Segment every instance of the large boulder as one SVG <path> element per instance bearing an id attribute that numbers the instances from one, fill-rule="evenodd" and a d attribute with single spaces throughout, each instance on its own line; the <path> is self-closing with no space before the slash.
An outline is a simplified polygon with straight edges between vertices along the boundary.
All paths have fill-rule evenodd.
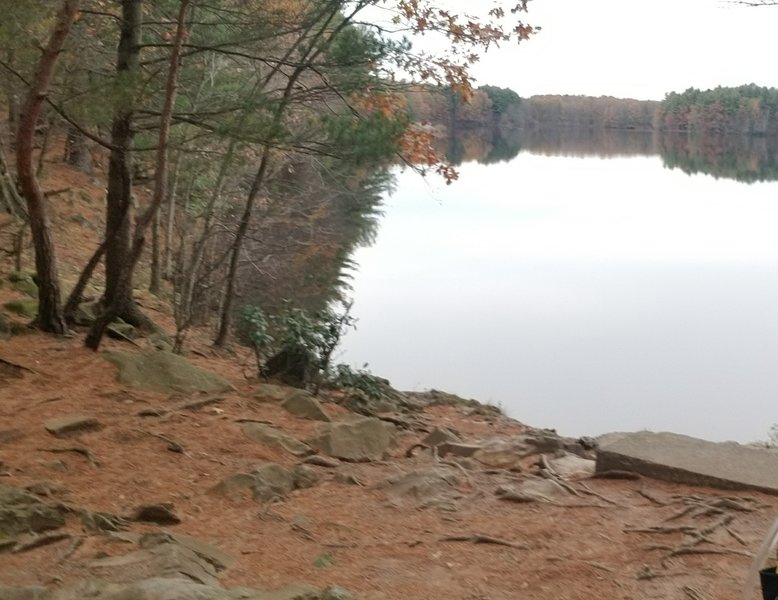
<path id="1" fill-rule="evenodd" d="M 385 454 L 393 443 L 396 431 L 395 426 L 376 418 L 370 417 L 328 424 L 321 429 L 316 437 L 309 441 L 313 447 L 330 456 L 353 462 L 366 462 L 384 459 Z"/>
<path id="2" fill-rule="evenodd" d="M 184 358 L 171 352 L 154 350 L 141 352 L 103 352 L 103 357 L 118 368 L 117 379 L 121 384 L 143 390 L 167 393 L 181 392 L 188 393 L 198 392 L 209 393 L 220 393 L 234 390 L 233 385 L 217 374 L 195 366 Z"/>

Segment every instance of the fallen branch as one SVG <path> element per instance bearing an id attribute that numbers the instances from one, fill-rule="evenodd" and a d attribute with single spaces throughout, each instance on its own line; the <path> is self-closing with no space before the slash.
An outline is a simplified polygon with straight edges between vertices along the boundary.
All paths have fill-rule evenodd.
<path id="1" fill-rule="evenodd" d="M 167 443 L 167 449 L 173 452 L 185 454 L 185 450 L 183 445 L 163 434 L 159 434 L 154 432 L 142 429 L 136 429 L 140 432 L 157 438 Z"/>
<path id="2" fill-rule="evenodd" d="M 648 500 L 655 505 L 664 507 L 669 505 L 669 503 L 665 501 L 661 500 L 646 490 L 642 489 L 637 491 L 637 493 Z"/>
<path id="3" fill-rule="evenodd" d="M 505 546 L 523 550 L 529 550 L 528 546 L 494 537 L 477 534 L 472 534 L 470 535 L 451 535 L 441 538 L 440 541 L 469 542 L 476 544 L 491 544 Z"/>
<path id="4" fill-rule="evenodd" d="M 37 536 L 28 542 L 19 543 L 12 549 L 12 553 L 16 554 L 25 552 L 61 541 L 72 537 L 71 534 L 65 533 L 54 533 Z"/>
<path id="5" fill-rule="evenodd" d="M 586 494 L 598 498 L 609 504 L 620 507 L 621 505 L 615 501 L 593 490 L 583 482 L 579 482 L 580 489 Z"/>

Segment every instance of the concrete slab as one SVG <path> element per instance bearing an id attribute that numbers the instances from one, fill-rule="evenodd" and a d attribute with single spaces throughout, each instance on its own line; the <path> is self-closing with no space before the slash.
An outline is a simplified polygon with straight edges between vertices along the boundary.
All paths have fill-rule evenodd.
<path id="1" fill-rule="evenodd" d="M 597 457 L 596 472 L 615 470 L 632 471 L 653 478 L 672 482 L 713 487 L 728 490 L 756 490 L 778 496 L 778 451 L 745 446 L 732 442 L 717 443 L 672 433 L 657 433 L 644 431 L 635 433 L 609 434 L 601 439 Z"/>

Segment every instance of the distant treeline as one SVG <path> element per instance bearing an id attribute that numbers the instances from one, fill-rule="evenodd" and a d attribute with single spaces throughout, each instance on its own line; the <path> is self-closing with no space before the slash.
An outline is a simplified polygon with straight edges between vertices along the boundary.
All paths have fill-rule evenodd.
<path id="1" fill-rule="evenodd" d="M 418 86 L 408 92 L 407 97 L 412 119 L 443 129 L 450 135 L 485 127 L 501 130 L 518 129 L 526 131 L 547 129 L 576 130 L 619 129 L 627 130 L 684 132 L 706 134 L 778 135 L 778 89 L 749 84 L 733 88 L 720 87 L 709 90 L 690 88 L 681 93 L 670 92 L 662 102 L 619 98 L 560 95 L 545 95 L 522 98 L 513 90 L 491 86 L 483 86 L 474 91 L 470 102 L 464 102 L 458 94 L 448 89 Z"/>
<path id="2" fill-rule="evenodd" d="M 602 97 L 543 95 L 523 99 L 513 90 L 491 86 L 482 86 L 474 91 L 471 99 L 467 103 L 455 92 L 449 89 L 418 86 L 410 90 L 407 95 L 410 112 L 414 120 L 445 128 L 451 134 L 465 130 L 486 126 L 504 129 L 518 129 L 527 130 L 551 128 L 560 129 L 611 129 L 652 130 L 659 102 Z"/>
<path id="3" fill-rule="evenodd" d="M 778 135 L 778 89 L 749 84 L 733 88 L 723 87 L 702 91 L 692 87 L 681 93 L 668 93 L 657 110 L 657 124 L 662 130 L 679 131 L 686 131 L 698 133 L 762 135 Z"/>

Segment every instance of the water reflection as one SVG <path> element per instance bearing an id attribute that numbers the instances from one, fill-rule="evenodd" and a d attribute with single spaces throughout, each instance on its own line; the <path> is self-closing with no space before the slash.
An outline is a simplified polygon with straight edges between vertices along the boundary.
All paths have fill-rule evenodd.
<path id="1" fill-rule="evenodd" d="M 778 180 L 778 138 L 759 136 L 698 135 L 682 133 L 645 132 L 625 130 L 589 129 L 574 129 L 498 130 L 474 128 L 460 132 L 454 137 L 443 142 L 443 149 L 448 160 L 458 165 L 468 162 L 491 164 L 513 160 L 521 151 L 550 156 L 568 156 L 604 158 L 659 155 L 667 169 L 678 169 L 687 174 L 706 174 L 747 183 Z"/>
<path id="2" fill-rule="evenodd" d="M 367 363 L 402 388 L 439 388 L 503 405 L 512 416 L 534 425 L 553 427 L 568 435 L 593 435 L 612 430 L 671 430 L 712 439 L 750 441 L 765 437 L 771 424 L 778 421 L 778 375 L 778 257 L 776 185 L 687 175 L 680 169 L 663 168 L 663 156 L 648 150 L 650 136 L 635 134 L 612 139 L 592 153 L 582 140 L 562 151 L 562 138 L 522 140 L 521 151 L 513 160 L 494 164 L 463 163 L 460 181 L 448 187 L 401 172 L 375 247 L 360 249 L 354 260 L 361 265 L 354 284 L 359 329 L 346 340 L 346 359 L 356 364 Z M 552 155 L 555 143 L 566 156 Z"/>

